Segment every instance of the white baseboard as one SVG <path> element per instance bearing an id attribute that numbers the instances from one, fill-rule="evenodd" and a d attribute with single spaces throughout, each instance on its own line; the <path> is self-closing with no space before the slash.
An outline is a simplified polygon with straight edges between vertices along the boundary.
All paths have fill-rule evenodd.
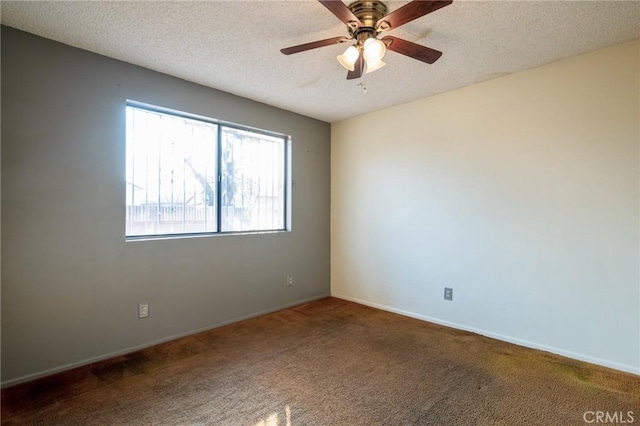
<path id="1" fill-rule="evenodd" d="M 338 294 L 332 292 L 331 296 L 337 298 L 346 300 L 409 317 L 441 325 L 457 329 L 471 332 L 499 340 L 525 347 L 544 351 L 574 359 L 630 373 L 640 375 L 640 367 L 637 367 L 569 351 L 497 333 L 451 322 L 436 318 L 410 312 L 344 295 Z"/>
<path id="2" fill-rule="evenodd" d="M 132 347 L 72 363 L 26 375 L 11 380 L 3 381 L 0 385 L 1 389 L 40 378 L 97 362 L 107 359 L 128 354 L 163 343 L 206 331 L 248 319 L 271 313 L 313 301 L 325 298 L 331 295 L 327 293 L 289 303 L 265 310 L 210 325 L 205 327 L 171 336 Z"/>

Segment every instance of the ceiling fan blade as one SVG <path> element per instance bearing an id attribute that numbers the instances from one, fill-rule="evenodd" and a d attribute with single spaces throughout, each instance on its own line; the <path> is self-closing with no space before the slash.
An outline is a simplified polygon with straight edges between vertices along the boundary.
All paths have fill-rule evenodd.
<path id="1" fill-rule="evenodd" d="M 317 0 L 328 9 L 345 24 L 349 25 L 349 22 L 355 22 L 359 28 L 362 24 L 361 22 L 342 1 L 338 0 Z"/>
<path id="2" fill-rule="evenodd" d="M 442 54 L 442 52 L 392 36 L 386 36 L 381 39 L 387 45 L 387 49 L 410 57 L 429 64 L 433 64 Z"/>
<path id="3" fill-rule="evenodd" d="M 348 80 L 360 78 L 362 76 L 364 69 L 364 65 L 365 65 L 362 51 L 360 51 L 358 58 L 354 64 L 354 71 L 349 71 L 347 75 Z"/>
<path id="4" fill-rule="evenodd" d="M 451 4 L 454 0 L 436 1 L 415 0 L 390 13 L 386 16 L 380 19 L 377 25 L 377 29 L 395 29 L 415 19 L 435 11 L 441 8 Z M 388 25 L 384 25 L 385 21 Z"/>
<path id="5" fill-rule="evenodd" d="M 308 43 L 303 44 L 286 48 L 280 50 L 283 54 L 288 55 L 305 51 L 317 48 L 345 42 L 350 40 L 348 37 L 341 36 L 331 38 Z"/>

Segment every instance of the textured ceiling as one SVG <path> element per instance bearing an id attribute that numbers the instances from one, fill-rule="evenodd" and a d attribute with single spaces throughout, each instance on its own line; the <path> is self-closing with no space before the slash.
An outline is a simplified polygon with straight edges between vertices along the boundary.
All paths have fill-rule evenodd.
<path id="1" fill-rule="evenodd" d="M 1 1 L 2 24 L 81 48 L 305 115 L 331 122 L 436 94 L 640 37 L 640 2 L 578 1 L 456 1 L 451 5 L 387 33 L 445 52 L 435 64 L 429 65 L 389 51 L 385 57 L 387 66 L 358 80 L 346 81 L 346 72 L 334 58 L 345 50 L 346 45 L 335 45 L 288 56 L 279 53 L 280 48 L 346 34 L 346 27 L 317 1 L 134 1 L 77 1 L 71 2 Z M 395 10 L 408 1 L 387 1 L 389 11 Z"/>

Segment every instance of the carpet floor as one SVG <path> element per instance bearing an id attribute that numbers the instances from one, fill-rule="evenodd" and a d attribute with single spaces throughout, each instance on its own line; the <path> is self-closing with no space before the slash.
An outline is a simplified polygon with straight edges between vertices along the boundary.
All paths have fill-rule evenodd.
<path id="1" fill-rule="evenodd" d="M 2 395 L 2 424 L 65 425 L 236 425 L 261 426 L 366 425 L 582 425 L 596 422 L 597 411 L 608 413 L 610 421 L 615 414 L 618 424 L 640 422 L 640 377 L 440 326 L 334 298 L 328 298 L 220 328 L 3 390 Z"/>

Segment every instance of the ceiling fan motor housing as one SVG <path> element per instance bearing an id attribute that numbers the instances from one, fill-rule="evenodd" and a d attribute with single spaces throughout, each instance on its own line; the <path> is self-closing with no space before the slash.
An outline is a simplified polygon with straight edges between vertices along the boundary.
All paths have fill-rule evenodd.
<path id="1" fill-rule="evenodd" d="M 357 27 L 348 26 L 349 32 L 352 37 L 358 40 L 359 44 L 363 43 L 368 38 L 375 37 L 377 32 L 376 27 L 379 20 L 387 15 L 387 7 L 382 1 L 363 1 L 359 0 L 350 4 L 348 7 L 351 12 L 360 20 L 362 24 L 359 28 Z"/>

